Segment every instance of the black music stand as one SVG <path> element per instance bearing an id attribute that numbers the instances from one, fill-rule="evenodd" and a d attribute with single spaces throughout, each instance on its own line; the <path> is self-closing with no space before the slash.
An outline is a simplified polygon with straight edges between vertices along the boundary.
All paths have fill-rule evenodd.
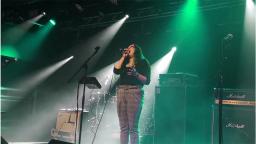
<path id="1" fill-rule="evenodd" d="M 101 87 L 101 85 L 96 78 L 97 77 L 82 77 L 79 82 L 79 84 L 84 84 L 90 89 L 100 89 Z"/>
<path id="2" fill-rule="evenodd" d="M 80 84 L 82 84 L 84 85 L 83 90 L 82 105 L 82 109 L 80 121 L 79 138 L 79 144 L 80 144 L 81 140 L 82 127 L 83 115 L 84 108 L 85 94 L 85 90 L 86 86 L 90 89 L 100 89 L 101 87 L 100 83 L 99 83 L 95 77 L 87 77 L 88 64 L 91 59 L 96 55 L 100 48 L 99 46 L 98 46 L 94 48 L 95 50 L 93 54 L 86 59 L 80 67 L 72 76 L 68 81 L 69 82 L 71 82 L 79 72 L 83 69 L 85 70 L 84 76 L 79 80 L 77 88 L 77 109 L 76 122 L 75 139 L 75 144 L 76 142 L 76 134 L 77 130 L 78 112 L 78 104 L 79 92 L 79 88 Z"/>
<path id="3" fill-rule="evenodd" d="M 97 77 L 88 77 L 84 76 L 86 77 L 82 77 L 79 82 L 78 87 L 78 94 L 79 92 L 79 85 L 82 84 L 84 85 L 83 90 L 82 105 L 82 110 L 80 118 L 80 122 L 79 135 L 79 144 L 81 143 L 81 136 L 82 130 L 83 114 L 84 107 L 85 97 L 85 90 L 86 86 L 90 89 L 100 89 L 101 87 L 101 86 L 97 79 L 95 78 Z M 75 138 L 76 140 L 76 135 Z"/>

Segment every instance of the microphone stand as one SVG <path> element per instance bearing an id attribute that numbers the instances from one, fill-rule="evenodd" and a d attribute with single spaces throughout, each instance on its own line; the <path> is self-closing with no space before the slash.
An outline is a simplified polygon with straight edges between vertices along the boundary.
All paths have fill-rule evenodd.
<path id="1" fill-rule="evenodd" d="M 225 36 L 221 41 L 221 48 L 220 69 L 218 73 L 218 82 L 217 95 L 219 99 L 219 107 L 218 111 L 219 115 L 218 122 L 219 122 L 218 129 L 219 127 L 218 131 L 219 133 L 218 142 L 219 144 L 223 144 L 223 121 L 222 123 L 223 119 L 223 98 L 224 90 L 224 86 L 223 79 L 224 81 L 223 74 L 224 63 L 228 58 L 228 57 L 224 55 L 224 49 L 227 48 L 226 42 L 228 42 L 234 37 L 229 38 L 225 38 L 228 36 Z"/>
<path id="2" fill-rule="evenodd" d="M 85 60 L 84 62 L 80 67 L 72 76 L 68 81 L 69 84 L 75 76 L 83 69 L 85 70 L 84 76 L 80 79 L 78 83 L 77 94 L 77 102 L 76 117 L 76 121 L 75 138 L 75 144 L 76 142 L 76 134 L 77 130 L 78 114 L 78 103 L 79 91 L 79 87 L 81 83 L 82 79 L 87 77 L 88 64 L 91 59 L 96 55 L 100 47 L 98 45 L 95 49 L 94 53 Z M 82 103 L 82 108 L 80 116 L 79 131 L 79 144 L 81 143 L 81 136 L 82 130 L 83 114 L 84 110 L 85 96 L 85 83 L 83 88 Z"/>
<path id="3" fill-rule="evenodd" d="M 87 75 L 88 63 L 92 58 L 93 57 L 95 56 L 100 48 L 98 45 L 96 48 L 95 46 L 95 50 L 93 54 L 84 61 L 84 62 L 80 67 L 72 76 L 68 81 L 69 84 L 77 74 L 84 68 L 85 70 L 85 77 Z"/>

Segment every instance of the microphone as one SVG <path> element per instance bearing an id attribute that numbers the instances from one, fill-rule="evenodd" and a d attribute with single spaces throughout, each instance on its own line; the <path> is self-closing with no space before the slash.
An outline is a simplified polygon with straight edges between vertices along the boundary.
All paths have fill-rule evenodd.
<path id="1" fill-rule="evenodd" d="M 230 33 L 228 34 L 224 37 L 224 40 L 232 40 L 234 36 L 232 36 L 234 35 Z"/>
<path id="2" fill-rule="evenodd" d="M 99 46 L 98 46 L 94 48 L 95 50 L 94 54 L 95 53 L 96 54 L 100 48 Z"/>
<path id="3" fill-rule="evenodd" d="M 124 49 L 120 48 L 119 50 L 121 54 L 125 54 L 124 53 L 128 54 L 130 52 L 126 49 Z"/>
<path id="4" fill-rule="evenodd" d="M 123 53 L 124 49 L 121 48 L 119 49 L 120 53 Z"/>
<path id="5" fill-rule="evenodd" d="M 101 48 L 98 46 L 96 48 L 95 46 L 95 51 L 97 51 Z"/>

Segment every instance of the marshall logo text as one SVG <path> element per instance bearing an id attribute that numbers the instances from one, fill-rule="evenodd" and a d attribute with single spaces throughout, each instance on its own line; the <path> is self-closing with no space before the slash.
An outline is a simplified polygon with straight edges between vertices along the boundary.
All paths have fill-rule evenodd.
<path id="1" fill-rule="evenodd" d="M 234 128 L 241 129 L 245 128 L 245 124 L 241 124 L 229 122 L 230 123 L 227 123 L 225 127 L 228 128 Z"/>

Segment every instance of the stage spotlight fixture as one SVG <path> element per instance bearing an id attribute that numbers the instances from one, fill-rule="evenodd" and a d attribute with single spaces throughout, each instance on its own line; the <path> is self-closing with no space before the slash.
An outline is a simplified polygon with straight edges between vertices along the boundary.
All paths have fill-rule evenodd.
<path id="1" fill-rule="evenodd" d="M 42 12 L 42 15 L 45 16 L 46 14 L 46 12 Z"/>
<path id="2" fill-rule="evenodd" d="M 129 18 L 129 15 L 127 14 L 126 13 L 125 18 Z"/>
<path id="3" fill-rule="evenodd" d="M 52 19 L 50 19 L 50 23 L 53 25 L 56 25 L 56 21 Z"/>

